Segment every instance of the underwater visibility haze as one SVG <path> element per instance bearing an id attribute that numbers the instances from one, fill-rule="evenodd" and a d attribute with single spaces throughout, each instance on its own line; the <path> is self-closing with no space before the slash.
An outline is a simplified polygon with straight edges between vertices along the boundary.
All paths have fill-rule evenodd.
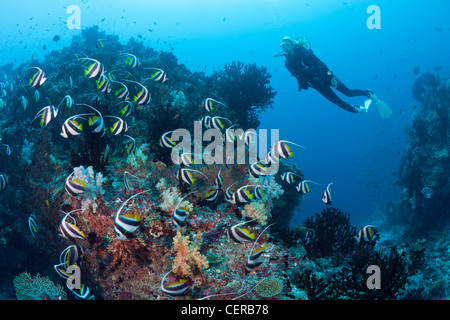
<path id="1" fill-rule="evenodd" d="M 450 173 L 450 43 L 449 0 L 424 1 L 202 0 L 131 1 L 46 0 L 1 2 L 0 55 L 0 300 L 155 300 L 447 300 L 450 296 L 449 223 Z"/>

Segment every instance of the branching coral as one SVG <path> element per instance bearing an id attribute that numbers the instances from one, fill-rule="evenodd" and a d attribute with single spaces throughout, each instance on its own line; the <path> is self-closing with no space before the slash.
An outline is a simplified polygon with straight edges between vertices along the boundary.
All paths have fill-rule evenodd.
<path id="1" fill-rule="evenodd" d="M 173 272 L 187 276 L 192 275 L 193 271 L 193 268 L 208 268 L 209 264 L 207 259 L 199 251 L 201 239 L 201 235 L 196 233 L 195 237 L 194 242 L 189 241 L 189 236 L 182 236 L 181 232 L 178 230 L 176 235 L 173 240 L 174 249 L 176 252 L 176 256 L 173 263 L 173 267 L 178 267 Z"/>
<path id="2" fill-rule="evenodd" d="M 351 215 L 333 207 L 322 210 L 321 214 L 317 213 L 314 217 L 307 218 L 304 223 L 305 227 L 314 230 L 314 237 L 304 243 L 309 257 L 324 257 L 339 253 L 344 255 L 348 253 L 353 249 L 355 242 L 356 229 L 351 225 L 349 217 Z"/>
<path id="3" fill-rule="evenodd" d="M 230 113 L 229 118 L 240 125 L 242 129 L 257 128 L 259 125 L 258 115 L 266 109 L 272 106 L 274 97 L 276 93 L 270 85 L 270 80 L 271 76 L 263 66 L 259 67 L 255 64 L 246 64 L 234 61 L 225 65 L 223 70 L 214 72 L 209 79 L 212 83 L 212 89 L 217 91 L 217 95 L 220 96 L 228 107 Z"/>
<path id="4" fill-rule="evenodd" d="M 13 278 L 13 283 L 15 288 L 16 294 L 18 300 L 41 300 L 66 299 L 67 296 L 62 286 L 56 285 L 47 277 L 41 277 L 39 274 L 33 277 L 28 272 L 24 272 Z"/>
<path id="5" fill-rule="evenodd" d="M 394 245 L 388 252 L 374 250 L 368 247 L 353 256 L 349 264 L 336 274 L 332 281 L 333 293 L 332 298 L 366 300 L 387 300 L 396 299 L 406 285 L 409 275 L 406 253 L 400 253 Z M 366 281 L 369 276 L 367 270 L 370 265 L 378 266 L 380 271 L 380 289 L 370 289 L 367 285 Z"/>

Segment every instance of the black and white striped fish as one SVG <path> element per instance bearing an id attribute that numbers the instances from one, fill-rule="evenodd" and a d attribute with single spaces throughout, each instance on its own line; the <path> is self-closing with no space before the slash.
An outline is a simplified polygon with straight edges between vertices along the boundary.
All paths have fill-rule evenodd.
<path id="1" fill-rule="evenodd" d="M 105 69 L 103 64 L 97 60 L 95 59 L 85 57 L 83 58 L 79 58 L 79 60 L 86 60 L 94 62 L 88 67 L 88 68 L 84 70 L 84 75 L 89 78 L 94 78 L 99 79 L 104 75 Z"/>
<path id="2" fill-rule="evenodd" d="M 160 139 L 159 144 L 162 147 L 173 148 L 176 144 L 176 142 L 169 137 L 168 138 L 168 134 L 175 132 L 173 131 L 168 131 L 163 134 Z"/>
<path id="3" fill-rule="evenodd" d="M 109 80 L 104 74 L 100 76 L 100 78 L 96 80 L 97 88 L 97 90 L 103 93 L 110 93 L 111 91 L 111 85 Z"/>
<path id="4" fill-rule="evenodd" d="M 124 134 L 123 136 L 124 136 L 130 139 L 131 141 L 126 146 L 126 150 L 128 155 L 133 154 L 136 148 L 136 140 L 132 137 L 128 135 Z"/>
<path id="5" fill-rule="evenodd" d="M 246 270 L 249 271 L 253 270 L 256 267 L 262 264 L 263 263 L 259 259 L 265 251 L 267 247 L 266 243 L 260 248 L 254 251 L 253 250 L 258 240 L 265 231 L 275 223 L 271 223 L 273 224 L 268 225 L 258 236 L 254 242 L 254 243 L 248 254 L 246 264 Z"/>
<path id="6" fill-rule="evenodd" d="M 185 225 L 185 220 L 187 216 L 188 206 L 186 203 L 184 206 L 180 206 L 186 197 L 196 192 L 191 192 L 183 197 L 179 202 L 175 208 L 172 214 L 172 221 L 176 228 L 180 228 Z"/>
<path id="7" fill-rule="evenodd" d="M 303 146 L 284 140 L 277 140 L 272 147 L 271 151 L 272 155 L 276 158 L 280 157 L 286 160 L 287 160 L 293 156 L 293 152 L 290 149 L 290 145 L 289 147 L 288 143 L 294 145 L 304 148 Z"/>
<path id="8" fill-rule="evenodd" d="M 164 282 L 168 274 L 178 267 L 179 266 L 175 267 L 165 274 L 161 281 L 161 283 L 160 287 L 161 291 L 169 295 L 173 296 L 177 296 L 183 294 L 189 287 L 190 286 L 187 279 L 180 279 L 174 282 L 173 282 L 166 286 L 164 286 Z"/>
<path id="9" fill-rule="evenodd" d="M 376 233 L 376 229 L 373 229 L 377 227 L 376 225 L 367 225 L 362 228 L 359 231 L 357 235 L 355 238 L 358 243 L 371 241 L 374 237 Z"/>
<path id="10" fill-rule="evenodd" d="M 45 74 L 40 68 L 36 67 L 32 67 L 29 69 L 36 69 L 38 70 L 32 77 L 29 81 L 29 85 L 32 87 L 36 87 L 37 90 L 47 79 L 45 78 Z"/>
<path id="11" fill-rule="evenodd" d="M 205 194 L 205 200 L 211 202 L 216 200 L 219 194 L 219 189 L 213 189 L 209 191 Z"/>
<path id="12" fill-rule="evenodd" d="M 134 195 L 128 198 L 121 206 L 116 213 L 114 221 L 114 228 L 116 235 L 117 240 L 124 240 L 131 236 L 140 226 L 140 217 L 138 213 L 128 213 L 124 215 L 121 215 L 121 212 L 124 207 L 126 203 L 135 197 L 151 190 L 145 190 Z"/>
<path id="13" fill-rule="evenodd" d="M 323 194 L 322 201 L 327 205 L 331 205 L 332 201 L 332 197 L 331 186 L 333 183 L 331 183 L 327 185 L 326 189 L 325 189 Z"/>
<path id="14" fill-rule="evenodd" d="M 111 133 L 115 135 L 117 135 L 125 132 L 128 130 L 128 126 L 126 122 L 122 119 L 118 117 L 112 116 L 104 116 L 107 117 L 113 117 L 119 120 L 117 121 L 116 121 L 110 129 Z"/>
<path id="15" fill-rule="evenodd" d="M 40 126 L 43 127 L 47 126 L 50 122 L 51 121 L 56 117 L 58 113 L 58 109 L 57 109 L 52 105 L 48 105 L 40 110 L 36 115 L 32 121 L 33 121 L 39 117 L 41 117 L 40 122 Z"/>
<path id="16" fill-rule="evenodd" d="M 71 179 L 75 172 L 73 172 L 66 178 L 65 185 L 65 189 L 70 195 L 75 196 L 76 196 L 85 192 L 86 190 L 86 185 L 85 181 L 80 180 L 76 179 Z"/>
<path id="17" fill-rule="evenodd" d="M 59 229 L 59 234 L 63 237 L 69 239 L 85 239 L 85 235 L 76 225 L 76 220 L 72 217 L 70 215 L 71 213 L 76 211 L 80 211 L 82 209 L 77 209 L 67 213 L 63 212 L 65 215 L 61 221 Z M 67 222 L 67 217 L 71 218 L 73 223 Z"/>
<path id="18" fill-rule="evenodd" d="M 82 129 L 82 124 L 77 122 L 76 119 L 80 118 L 84 119 L 81 117 L 84 115 L 90 115 L 88 114 L 82 114 L 78 115 L 72 116 L 65 120 L 62 126 L 62 131 L 60 134 L 62 137 L 67 138 L 74 136 L 80 135 L 82 133 L 83 127 Z"/>
<path id="19" fill-rule="evenodd" d="M 123 176 L 124 188 L 127 191 L 131 191 L 131 189 L 129 185 L 128 176 L 131 176 L 137 179 L 140 179 L 136 176 L 131 174 L 126 171 L 125 171 Z"/>
<path id="20" fill-rule="evenodd" d="M 76 264 L 80 264 L 80 262 L 83 258 L 84 257 L 85 249 L 82 245 L 78 244 L 74 244 L 69 246 L 62 251 L 60 255 L 60 263 L 61 263 L 65 264 L 68 268 L 68 266 Z"/>
<path id="21" fill-rule="evenodd" d="M 240 226 L 255 220 L 258 218 L 254 218 L 254 219 L 244 222 L 239 223 L 230 227 L 226 229 L 226 233 L 228 237 L 238 243 L 252 241 L 254 238 L 255 234 L 248 229 L 240 227 Z"/>
<path id="22" fill-rule="evenodd" d="M 299 193 L 304 194 L 309 193 L 311 190 L 311 184 L 319 184 L 315 182 L 310 180 L 301 180 L 296 187 L 296 189 Z"/>
<path id="23" fill-rule="evenodd" d="M 135 81 L 129 80 L 123 80 L 129 82 L 134 83 L 141 87 L 141 91 L 139 91 L 133 99 L 133 102 L 137 103 L 139 105 L 145 105 L 150 103 L 151 99 L 151 95 L 147 88 L 140 83 Z"/>
<path id="24" fill-rule="evenodd" d="M 202 107 L 205 108 L 206 111 L 211 112 L 214 108 L 215 105 L 220 106 L 226 107 L 226 105 L 222 102 L 219 101 L 212 98 L 204 98 L 202 102 Z"/>
<path id="25" fill-rule="evenodd" d="M 154 81 L 159 83 L 163 83 L 167 81 L 168 80 L 166 72 L 164 70 L 157 68 L 144 68 L 146 69 L 150 69 L 155 71 L 155 72 L 151 74 L 150 79 Z"/>
<path id="26" fill-rule="evenodd" d="M 200 174 L 204 176 L 207 179 L 206 175 L 205 175 L 201 172 L 197 170 L 185 168 L 179 168 L 177 171 L 176 176 L 179 181 L 187 184 L 190 185 L 194 184 L 196 180 L 193 176 L 191 172 L 195 172 Z"/>
<path id="27" fill-rule="evenodd" d="M 140 61 L 134 54 L 128 53 L 123 53 L 118 55 L 121 57 L 126 57 L 125 62 L 126 65 L 132 68 L 136 68 L 140 66 Z"/>
<path id="28" fill-rule="evenodd" d="M 127 101 L 129 98 L 129 90 L 127 86 L 121 82 L 117 81 L 112 81 L 115 83 L 117 83 L 123 86 L 116 90 L 115 89 L 114 95 L 119 99 L 123 99 L 121 100 Z"/>

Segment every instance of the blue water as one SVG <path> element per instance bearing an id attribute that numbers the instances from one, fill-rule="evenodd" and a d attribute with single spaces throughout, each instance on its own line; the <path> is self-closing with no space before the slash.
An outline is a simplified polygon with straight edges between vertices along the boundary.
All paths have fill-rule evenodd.
<path id="1" fill-rule="evenodd" d="M 404 125 L 409 123 L 416 103 L 410 94 L 413 81 L 424 71 L 434 71 L 447 78 L 450 74 L 448 62 L 450 57 L 450 23 L 448 17 L 450 1 L 370 1 L 236 0 L 218 1 L 153 0 L 147 1 L 54 1 L 42 0 L 38 1 L 1 1 L 0 8 L 2 15 L 0 33 L 0 61 L 21 63 L 33 56 L 42 60 L 46 52 L 60 49 L 70 44 L 72 36 L 80 34 L 81 30 L 67 28 L 67 6 L 78 5 L 81 10 L 81 29 L 96 25 L 106 32 L 117 34 L 124 43 L 132 36 L 143 41 L 146 46 L 173 52 L 190 70 L 211 72 L 234 60 L 266 66 L 272 76 L 271 84 L 277 92 L 273 109 L 261 114 L 261 128 L 280 129 L 280 138 L 302 144 L 306 149 L 294 149 L 296 155 L 290 161 L 298 163 L 307 178 L 325 184 L 333 181 L 334 205 L 350 213 L 354 223 L 360 225 L 378 218 L 389 201 L 396 201 L 401 190 L 396 183 L 401 154 L 405 147 Z M 374 108 L 367 114 L 354 114 L 346 112 L 329 102 L 312 89 L 298 93 L 296 81 L 284 67 L 284 58 L 272 57 L 280 50 L 279 43 L 283 36 L 306 36 L 310 41 L 314 52 L 350 88 L 370 88 L 393 108 L 394 114 L 391 119 L 382 119 Z M 291 224 L 295 225 L 324 208 L 321 198 L 323 187 L 316 186 L 300 205 Z M 366 22 L 370 15 L 366 11 L 370 5 L 378 5 L 381 11 L 381 29 L 368 29 Z M 344 97 L 345 101 L 360 105 L 364 99 Z M 414 75 L 413 68 L 420 66 L 420 74 Z M 54 35 L 61 35 L 61 41 L 53 42 Z M 437 66 L 443 66 L 438 72 L 433 69 Z"/>

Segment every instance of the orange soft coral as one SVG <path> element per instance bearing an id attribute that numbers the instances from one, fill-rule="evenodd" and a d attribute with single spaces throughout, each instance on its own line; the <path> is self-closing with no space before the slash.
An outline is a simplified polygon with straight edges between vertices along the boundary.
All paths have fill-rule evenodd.
<path id="1" fill-rule="evenodd" d="M 173 240 L 174 245 L 174 249 L 176 252 L 176 256 L 174 260 L 173 266 L 178 268 L 173 272 L 187 276 L 192 275 L 192 267 L 203 268 L 201 267 L 208 268 L 209 264 L 205 256 L 202 255 L 199 251 L 201 237 L 200 233 L 195 236 L 195 242 L 193 243 L 189 240 L 189 236 L 182 236 L 180 231 L 178 230 L 176 235 Z"/>

